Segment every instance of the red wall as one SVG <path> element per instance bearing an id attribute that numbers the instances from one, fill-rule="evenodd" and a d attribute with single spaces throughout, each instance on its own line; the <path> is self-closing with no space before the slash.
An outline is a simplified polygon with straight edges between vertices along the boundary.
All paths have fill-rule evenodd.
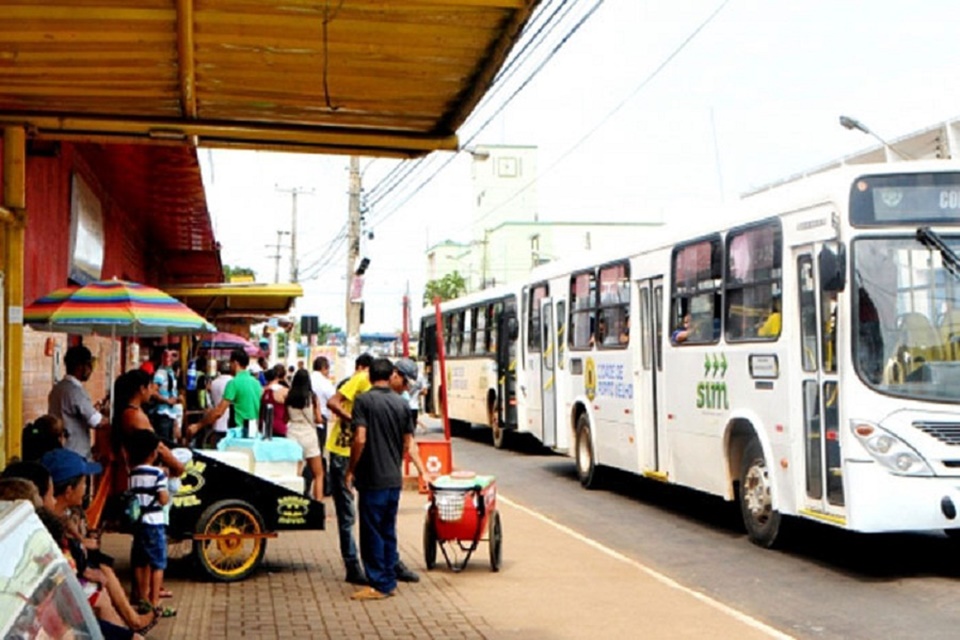
<path id="1" fill-rule="evenodd" d="M 59 153 L 54 156 L 27 155 L 27 222 L 24 272 L 25 300 L 27 304 L 54 289 L 68 285 L 68 275 L 70 243 L 70 201 L 71 179 L 73 172 L 79 173 L 100 200 L 104 224 L 105 250 L 102 278 L 118 277 L 143 282 L 148 271 L 138 221 L 123 205 L 111 197 L 101 178 L 103 168 L 97 158 L 89 159 L 83 156 L 74 145 L 64 143 L 59 148 Z"/>
<path id="2" fill-rule="evenodd" d="M 27 219 L 24 273 L 25 301 L 27 305 L 48 292 L 68 285 L 70 241 L 70 194 L 72 172 L 78 172 L 100 199 L 104 223 L 105 251 L 102 275 L 106 279 L 115 276 L 139 282 L 148 281 L 144 274 L 149 273 L 141 225 L 134 215 L 112 197 L 106 186 L 111 178 L 105 168 L 105 160 L 93 150 L 84 154 L 76 146 L 64 143 L 57 148 L 54 144 L 43 154 L 27 153 Z M 26 423 L 47 412 L 47 395 L 53 383 L 53 359 L 44 353 L 48 337 L 59 345 L 61 354 L 66 351 L 67 335 L 41 332 L 26 328 L 24 334 L 23 357 L 23 418 Z M 102 398 L 109 387 L 106 365 L 111 347 L 111 339 L 86 336 L 83 341 L 99 359 L 100 364 L 85 387 L 94 399 Z M 115 357 L 119 357 L 119 341 L 113 344 Z"/>

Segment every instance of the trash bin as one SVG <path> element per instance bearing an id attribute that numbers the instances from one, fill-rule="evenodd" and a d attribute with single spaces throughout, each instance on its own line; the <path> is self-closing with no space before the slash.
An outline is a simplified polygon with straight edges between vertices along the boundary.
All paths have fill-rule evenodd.
<path id="1" fill-rule="evenodd" d="M 449 475 L 453 469 L 451 444 L 450 440 L 434 440 L 420 440 L 416 441 L 420 457 L 428 473 L 434 476 Z M 423 477 L 418 477 L 419 493 L 424 494 L 428 493 L 428 487 Z M 410 475 L 410 463 L 408 459 L 405 463 L 405 475 Z"/>

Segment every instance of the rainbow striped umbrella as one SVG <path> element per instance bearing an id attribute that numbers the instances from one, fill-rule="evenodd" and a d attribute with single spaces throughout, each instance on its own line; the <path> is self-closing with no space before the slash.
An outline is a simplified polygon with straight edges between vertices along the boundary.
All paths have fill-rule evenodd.
<path id="1" fill-rule="evenodd" d="M 38 299 L 24 310 L 24 322 L 38 330 L 97 335 L 154 337 L 172 334 L 185 334 L 216 331 L 215 327 L 178 300 L 155 288 L 136 283 L 113 279 L 92 282 L 80 287 L 68 287 L 56 290 Z"/>

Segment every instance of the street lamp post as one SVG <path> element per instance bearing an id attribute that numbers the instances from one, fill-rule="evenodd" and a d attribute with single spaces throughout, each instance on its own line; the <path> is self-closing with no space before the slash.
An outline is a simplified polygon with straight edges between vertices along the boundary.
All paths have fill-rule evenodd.
<path id="1" fill-rule="evenodd" d="M 845 128 L 851 130 L 857 130 L 871 136 L 880 142 L 884 148 L 898 155 L 901 159 L 908 160 L 913 159 L 898 150 L 877 134 L 861 122 L 853 118 L 843 115 L 839 116 L 839 123 Z"/>

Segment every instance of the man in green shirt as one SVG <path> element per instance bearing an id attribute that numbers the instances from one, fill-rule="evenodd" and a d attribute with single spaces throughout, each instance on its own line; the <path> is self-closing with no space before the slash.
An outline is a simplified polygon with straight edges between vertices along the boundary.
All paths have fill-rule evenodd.
<path id="1" fill-rule="evenodd" d="M 234 419 L 230 427 L 242 427 L 246 420 L 258 420 L 260 412 L 260 399 L 263 391 L 259 382 L 247 369 L 249 362 L 249 357 L 243 349 L 236 349 L 231 352 L 230 365 L 233 378 L 226 386 L 223 397 L 219 404 L 206 412 L 200 421 L 188 426 L 185 433 L 188 440 L 195 436 L 202 428 L 214 424 L 232 405 L 234 410 Z"/>

